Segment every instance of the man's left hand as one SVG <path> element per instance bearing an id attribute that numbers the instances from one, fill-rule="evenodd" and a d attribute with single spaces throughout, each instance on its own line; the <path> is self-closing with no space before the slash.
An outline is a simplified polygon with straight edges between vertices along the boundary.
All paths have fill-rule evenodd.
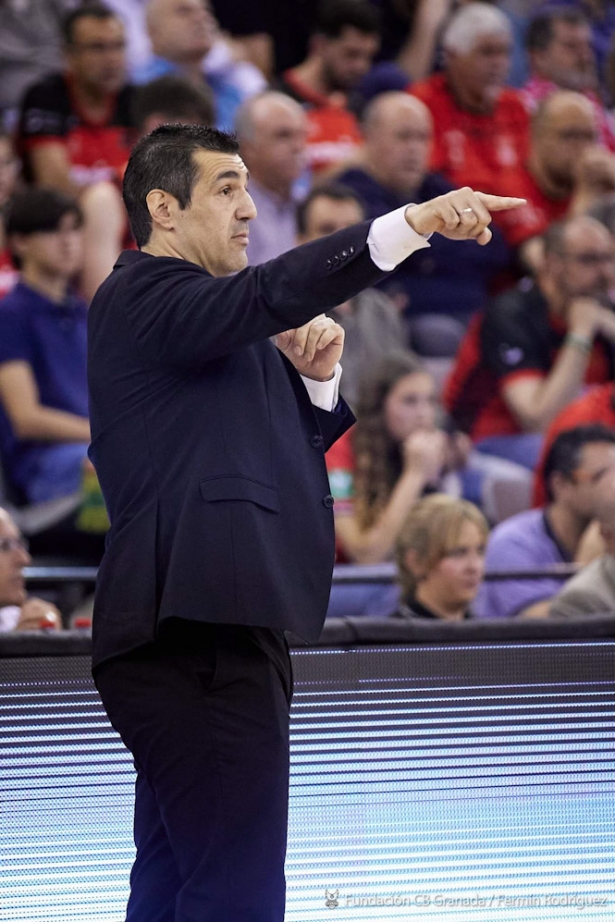
<path id="1" fill-rule="evenodd" d="M 273 338 L 275 344 L 301 375 L 319 381 L 330 380 L 342 354 L 345 334 L 342 327 L 323 313 L 301 327 L 281 333 Z"/>

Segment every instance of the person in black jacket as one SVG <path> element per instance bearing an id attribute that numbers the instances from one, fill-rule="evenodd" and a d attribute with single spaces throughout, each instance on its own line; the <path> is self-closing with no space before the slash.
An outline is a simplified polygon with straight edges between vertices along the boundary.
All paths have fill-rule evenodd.
<path id="1" fill-rule="evenodd" d="M 90 454 L 99 476 L 111 522 L 106 553 L 99 572 L 93 622 L 94 678 L 111 721 L 133 754 L 137 771 L 135 814 L 136 857 L 126 918 L 134 922 L 281 922 L 284 915 L 289 712 L 293 681 L 284 630 L 314 642 L 326 614 L 334 552 L 333 515 L 323 452 L 354 420 L 338 391 L 344 331 L 321 313 L 376 282 L 435 232 L 488 242 L 489 210 L 518 202 L 463 190 L 330 235 L 257 267 L 245 268 L 250 221 L 256 216 L 235 139 L 212 128 L 166 125 L 136 144 L 124 178 L 124 197 L 139 252 L 124 252 L 94 298 L 89 313 Z"/>

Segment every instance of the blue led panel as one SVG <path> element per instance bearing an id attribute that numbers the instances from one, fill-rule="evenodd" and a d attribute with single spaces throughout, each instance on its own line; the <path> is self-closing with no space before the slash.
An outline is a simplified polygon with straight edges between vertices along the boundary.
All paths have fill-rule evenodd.
<path id="1" fill-rule="evenodd" d="M 293 651 L 296 692 L 293 705 L 287 920 L 293 922 L 392 920 L 511 922 L 615 919 L 615 691 L 614 642 L 581 642 L 365 647 Z M 121 922 L 132 855 L 131 826 L 133 772 L 129 756 L 106 719 L 91 680 L 86 656 L 0 659 L 0 718 L 2 725 L 0 852 L 0 919 L 5 922 Z"/>

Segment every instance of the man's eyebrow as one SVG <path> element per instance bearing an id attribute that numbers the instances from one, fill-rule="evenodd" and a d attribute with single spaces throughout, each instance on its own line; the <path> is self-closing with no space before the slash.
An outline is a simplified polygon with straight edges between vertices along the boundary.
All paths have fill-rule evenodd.
<path id="1" fill-rule="evenodd" d="M 227 170 L 217 175 L 215 181 L 216 182 L 226 179 L 241 179 L 242 174 L 237 171 L 233 170 Z M 249 178 L 249 172 L 245 170 L 246 180 L 250 179 Z"/>

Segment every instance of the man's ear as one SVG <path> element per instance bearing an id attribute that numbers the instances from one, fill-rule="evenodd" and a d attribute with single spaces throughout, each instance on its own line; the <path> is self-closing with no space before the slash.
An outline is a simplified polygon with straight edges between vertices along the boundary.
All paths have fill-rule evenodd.
<path id="1" fill-rule="evenodd" d="M 149 191 L 146 197 L 146 202 L 153 224 L 165 230 L 173 230 L 175 226 L 175 218 L 178 207 L 177 199 L 169 193 L 163 190 L 157 189 Z"/>
<path id="2" fill-rule="evenodd" d="M 19 259 L 23 259 L 27 245 L 28 235 L 24 235 L 17 233 L 12 233 L 8 241 L 9 248 Z"/>

